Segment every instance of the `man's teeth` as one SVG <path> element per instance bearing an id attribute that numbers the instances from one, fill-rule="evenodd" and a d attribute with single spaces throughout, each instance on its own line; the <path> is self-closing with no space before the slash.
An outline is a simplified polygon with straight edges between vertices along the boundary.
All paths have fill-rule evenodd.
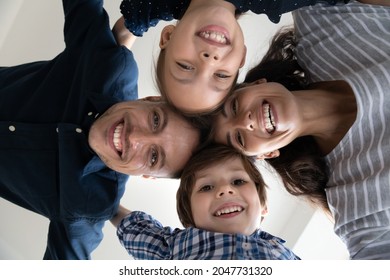
<path id="1" fill-rule="evenodd" d="M 266 102 L 263 106 L 263 114 L 265 122 L 265 127 L 268 133 L 272 133 L 275 129 L 275 125 L 274 116 L 272 110 L 270 110 L 270 105 L 267 103 Z"/>
<path id="2" fill-rule="evenodd" d="M 227 214 L 235 212 L 239 212 L 243 211 L 243 208 L 239 206 L 231 206 L 233 207 L 229 207 L 218 210 L 215 214 L 215 216 L 220 216 L 224 214 Z"/>
<path id="3" fill-rule="evenodd" d="M 113 137 L 113 142 L 115 147 L 117 151 L 121 152 L 122 150 L 121 135 L 123 128 L 123 124 L 119 124 L 115 129 Z"/>
<path id="4" fill-rule="evenodd" d="M 212 31 L 204 31 L 199 33 L 200 36 L 206 39 L 214 41 L 218 43 L 225 44 L 227 43 L 227 40 L 224 34 L 218 32 Z"/>

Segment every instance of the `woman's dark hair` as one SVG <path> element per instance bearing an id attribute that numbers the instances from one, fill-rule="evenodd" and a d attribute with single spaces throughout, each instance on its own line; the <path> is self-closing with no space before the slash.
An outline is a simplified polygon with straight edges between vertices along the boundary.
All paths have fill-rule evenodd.
<path id="1" fill-rule="evenodd" d="M 280 149 L 280 156 L 272 159 L 267 159 L 267 161 L 279 174 L 287 191 L 296 196 L 303 196 L 311 202 L 329 212 L 329 209 L 326 198 L 325 188 L 328 180 L 328 168 L 319 148 L 316 142 L 312 136 L 305 136 L 296 139 L 288 145 Z M 304 89 L 308 87 L 307 74 L 298 64 L 295 53 L 296 41 L 294 32 L 292 28 L 282 28 L 271 40 L 270 47 L 260 63 L 248 72 L 242 85 L 238 85 L 237 88 L 245 86 L 246 83 L 250 83 L 262 78 L 265 78 L 269 82 L 278 82 L 291 91 Z"/>
<path id="2" fill-rule="evenodd" d="M 210 143 L 209 145 L 197 153 L 189 160 L 182 173 L 180 180 L 180 184 L 176 196 L 176 207 L 179 218 L 184 227 L 196 227 L 191 208 L 191 197 L 193 188 L 196 182 L 196 173 L 216 165 L 218 164 L 222 164 L 236 158 L 240 159 L 246 172 L 254 183 L 256 187 L 259 198 L 262 205 L 266 205 L 267 201 L 266 186 L 260 172 L 255 164 L 256 159 L 253 157 L 249 157 L 242 154 L 237 150 L 232 147 L 220 144 Z"/>

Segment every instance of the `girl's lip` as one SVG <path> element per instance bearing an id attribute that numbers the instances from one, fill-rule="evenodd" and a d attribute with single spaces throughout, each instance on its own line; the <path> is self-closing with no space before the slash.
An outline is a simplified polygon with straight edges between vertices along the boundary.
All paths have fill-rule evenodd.
<path id="1" fill-rule="evenodd" d="M 229 33 L 227 29 L 221 26 L 215 25 L 210 25 L 203 27 L 195 34 L 198 36 L 203 40 L 210 44 L 219 46 L 223 46 L 230 45 L 230 37 Z M 225 44 L 219 43 L 215 41 L 211 40 L 209 40 L 199 35 L 203 32 L 209 32 L 207 31 L 215 32 L 223 34 L 226 40 L 226 42 Z"/>

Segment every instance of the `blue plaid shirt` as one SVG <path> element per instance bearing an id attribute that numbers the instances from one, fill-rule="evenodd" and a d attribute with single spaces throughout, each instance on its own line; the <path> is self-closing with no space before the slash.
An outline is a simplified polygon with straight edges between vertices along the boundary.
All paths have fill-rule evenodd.
<path id="1" fill-rule="evenodd" d="M 173 229 L 170 227 L 164 227 L 156 220 L 152 216 L 140 211 L 135 211 L 123 219 L 118 227 L 117 234 L 120 241 L 130 255 L 137 259 L 166 260 L 172 259 L 183 260 L 225 260 L 229 259 L 246 260 L 299 260 L 300 258 L 282 244 L 286 241 L 259 230 L 255 231 L 252 235 L 248 236 L 240 234 L 231 234 L 211 232 L 195 228 L 177 229 Z"/>

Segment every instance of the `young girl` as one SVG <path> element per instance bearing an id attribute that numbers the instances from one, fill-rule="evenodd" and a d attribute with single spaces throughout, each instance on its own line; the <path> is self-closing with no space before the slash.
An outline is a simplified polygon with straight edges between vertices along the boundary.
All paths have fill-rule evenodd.
<path id="1" fill-rule="evenodd" d="M 117 228 L 118 238 L 130 255 L 137 259 L 299 259 L 294 253 L 283 245 L 284 241 L 265 232 L 259 228 L 262 219 L 267 212 L 266 199 L 266 188 L 261 175 L 254 164 L 254 160 L 225 145 L 212 145 L 195 154 L 184 169 L 177 195 L 177 209 L 179 217 L 185 229 L 173 229 L 169 227 L 164 227 L 157 221 L 150 216 L 140 211 L 132 212 L 122 207 L 112 222 Z"/>
<path id="2" fill-rule="evenodd" d="M 186 114 L 193 115 L 208 113 L 218 108 L 230 91 L 238 76 L 239 69 L 244 65 L 246 52 L 242 31 L 237 21 L 237 15 L 244 12 L 251 11 L 257 14 L 266 13 L 272 22 L 278 22 L 282 14 L 320 1 L 307 0 L 293 1 L 279 0 L 249 1 L 225 0 L 159 1 L 142 1 L 124 0 L 121 5 L 121 11 L 126 20 L 126 26 L 134 34 L 139 36 L 151 26 L 156 25 L 159 20 L 181 19 L 176 25 L 169 25 L 164 28 L 161 34 L 160 44 L 161 52 L 157 62 L 157 83 L 161 94 L 174 106 Z M 349 1 L 327 0 L 331 4 Z"/>
<path id="3" fill-rule="evenodd" d="M 215 140 L 228 144 L 248 155 L 258 155 L 262 158 L 269 158 L 268 162 L 280 173 L 287 189 L 293 194 L 305 195 L 325 206 L 327 202 L 335 219 L 335 231 L 346 244 L 352 259 L 390 259 L 390 174 L 389 143 L 390 127 L 387 121 L 390 117 L 387 94 L 390 84 L 390 7 L 367 5 L 354 1 L 347 5 L 331 7 L 319 5 L 293 12 L 297 44 L 293 32 L 286 32 L 275 39 L 262 62 L 246 76 L 247 85 L 237 90 L 226 102 L 221 113 L 216 117 L 215 130 Z M 297 63 L 296 58 L 307 70 L 306 74 Z"/>

